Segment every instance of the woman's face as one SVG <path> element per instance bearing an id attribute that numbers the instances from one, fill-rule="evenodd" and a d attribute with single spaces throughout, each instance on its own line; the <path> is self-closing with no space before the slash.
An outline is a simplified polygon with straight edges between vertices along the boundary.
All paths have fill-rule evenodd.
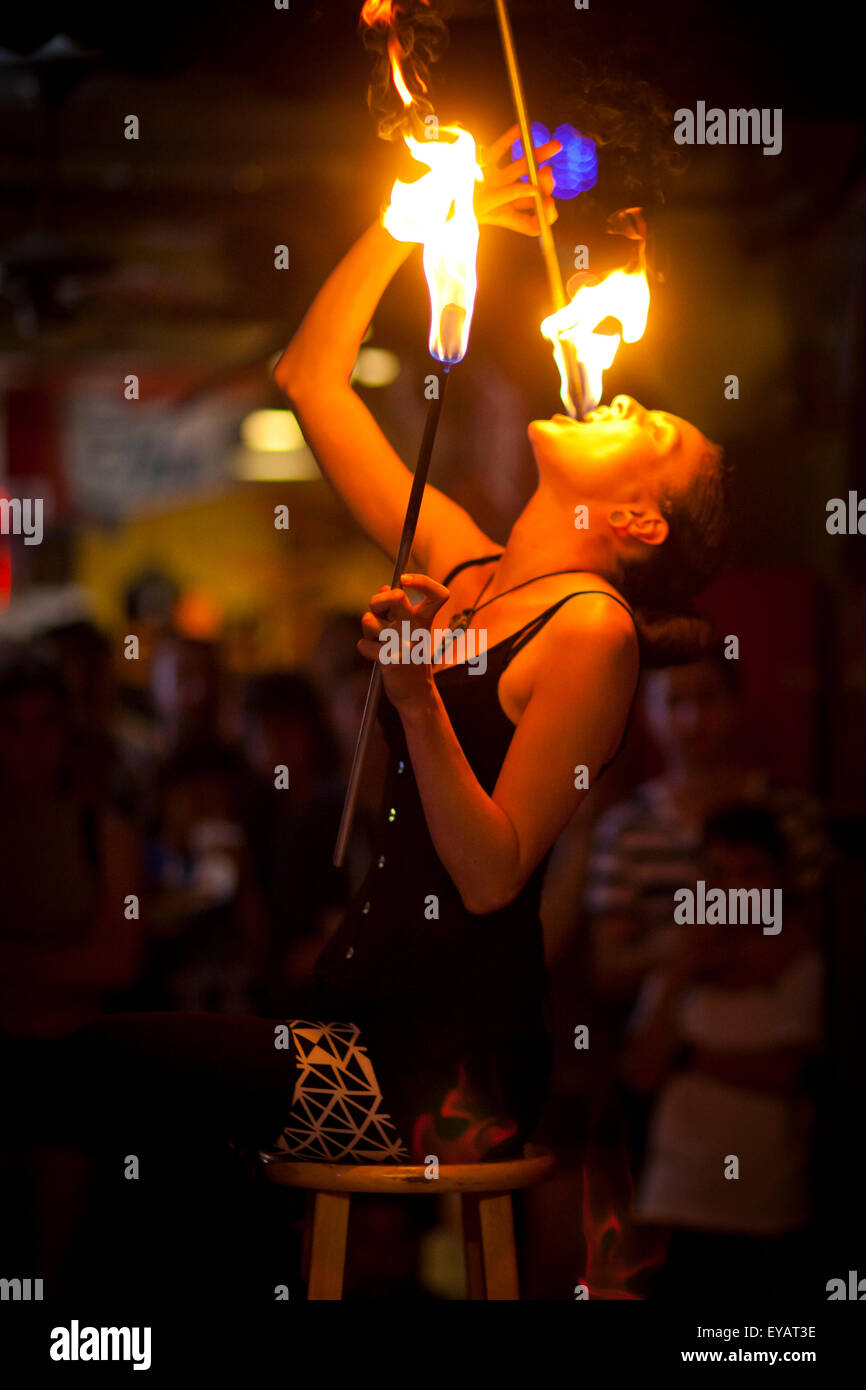
<path id="1" fill-rule="evenodd" d="M 622 503 L 656 499 L 663 486 L 677 491 L 688 486 L 709 443 L 689 422 L 662 411 L 649 411 L 628 395 L 618 395 L 609 406 L 599 405 L 582 423 L 562 414 L 529 423 L 528 432 L 542 481 L 567 485 L 577 501 Z"/>

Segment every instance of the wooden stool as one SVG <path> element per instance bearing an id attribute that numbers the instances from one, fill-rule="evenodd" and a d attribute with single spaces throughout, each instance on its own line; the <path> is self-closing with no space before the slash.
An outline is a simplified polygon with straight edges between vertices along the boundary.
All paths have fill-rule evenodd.
<path id="1" fill-rule="evenodd" d="M 301 1272 L 307 1281 L 307 1300 L 340 1300 L 342 1293 L 351 1193 L 434 1196 L 447 1192 L 460 1193 L 469 1296 L 473 1300 L 519 1300 L 511 1192 L 538 1184 L 551 1174 L 556 1164 L 552 1151 L 526 1144 L 522 1159 L 497 1162 L 440 1166 L 438 1179 L 425 1178 L 425 1166 L 354 1165 L 282 1160 L 264 1162 L 266 1179 L 281 1186 L 308 1190 Z"/>

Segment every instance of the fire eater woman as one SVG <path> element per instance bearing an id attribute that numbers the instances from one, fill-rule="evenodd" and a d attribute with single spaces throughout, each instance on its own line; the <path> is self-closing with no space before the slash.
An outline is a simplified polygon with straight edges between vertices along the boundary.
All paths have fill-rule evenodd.
<path id="1" fill-rule="evenodd" d="M 707 640 L 707 626 L 688 606 L 716 568 L 722 528 L 721 452 L 690 423 L 620 395 L 580 423 L 560 414 L 528 425 L 539 484 L 500 548 L 461 507 L 431 486 L 426 489 L 415 542 L 413 571 L 371 598 L 358 647 L 372 662 L 382 656 L 381 634 L 391 628 L 472 627 L 487 653 L 484 673 L 465 662 L 383 664 L 382 724 L 390 752 L 377 844 L 367 877 L 316 965 L 316 1008 L 284 1021 L 207 1015 L 116 1015 L 90 1030 L 90 1041 L 122 1071 L 121 1092 L 157 1096 L 161 1116 L 173 1095 L 176 1122 L 277 1154 L 355 1162 L 476 1161 L 519 1153 L 540 1112 L 550 1065 L 551 1035 L 539 903 L 546 862 L 558 835 L 621 747 L 642 661 L 658 664 L 695 657 Z M 327 280 L 275 370 L 321 466 L 360 526 L 392 558 L 397 549 L 412 476 L 349 383 L 358 348 L 383 291 L 412 248 L 394 241 L 378 221 L 357 242 Z M 477 205 L 479 220 L 538 235 L 536 216 L 528 210 L 523 161 L 497 167 L 516 132 L 510 131 L 492 148 Z M 556 216 L 547 179 L 544 215 Z"/>

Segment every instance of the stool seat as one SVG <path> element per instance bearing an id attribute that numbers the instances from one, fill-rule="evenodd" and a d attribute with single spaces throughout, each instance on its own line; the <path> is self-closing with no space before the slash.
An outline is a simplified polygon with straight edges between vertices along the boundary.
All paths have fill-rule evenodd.
<path id="1" fill-rule="evenodd" d="M 551 1150 L 527 1144 L 522 1157 L 497 1162 L 439 1165 L 438 1174 L 427 1165 L 374 1165 L 297 1161 L 261 1153 L 266 1179 L 279 1186 L 307 1190 L 308 1198 L 302 1261 L 308 1300 L 341 1299 L 351 1193 L 435 1196 L 452 1192 L 460 1194 L 470 1299 L 519 1299 L 511 1192 L 539 1184 L 553 1172 L 556 1160 Z"/>
<path id="2" fill-rule="evenodd" d="M 543 1180 L 555 1169 L 555 1158 L 551 1151 L 538 1146 L 524 1145 L 524 1157 L 496 1162 L 440 1165 L 437 1177 L 429 1176 L 426 1165 L 385 1165 L 341 1164 L 288 1160 L 262 1155 L 267 1179 L 279 1185 L 324 1192 L 375 1193 L 391 1195 L 433 1195 L 449 1192 L 479 1191 L 490 1192 L 512 1191 L 532 1186 Z"/>

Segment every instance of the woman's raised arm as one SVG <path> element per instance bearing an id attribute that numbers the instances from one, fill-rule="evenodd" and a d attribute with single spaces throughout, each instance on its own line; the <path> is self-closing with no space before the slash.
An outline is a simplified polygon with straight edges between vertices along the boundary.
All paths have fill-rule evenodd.
<path id="1" fill-rule="evenodd" d="M 395 241 L 379 222 L 369 228 L 329 276 L 274 371 L 275 380 L 291 399 L 307 439 L 324 472 L 364 531 L 391 557 L 395 558 L 413 477 L 385 437 L 369 410 L 350 386 L 350 376 L 365 330 L 387 285 L 412 248 Z M 461 507 L 429 484 L 424 494 L 413 552 L 423 570 L 441 576 L 462 559 L 489 551 L 493 544 Z"/>
<path id="2" fill-rule="evenodd" d="M 275 380 L 292 401 L 308 441 L 323 470 L 363 530 L 391 557 L 395 558 L 413 477 L 349 383 L 362 338 L 386 287 L 412 250 L 412 245 L 397 242 L 379 221 L 367 230 L 329 276 L 274 371 Z M 418 570 L 439 578 L 460 561 L 498 548 L 462 508 L 429 483 L 425 489 L 413 550 Z M 537 237 L 540 228 L 527 185 L 519 180 L 527 173 L 525 158 L 499 165 L 518 133 L 516 126 L 505 132 L 487 151 L 484 181 L 476 187 L 475 206 L 479 224 L 499 226 Z M 550 169 L 541 170 L 545 215 L 551 223 L 556 217 Z M 553 140 L 536 151 L 539 161 L 555 154 L 561 147 Z"/>

